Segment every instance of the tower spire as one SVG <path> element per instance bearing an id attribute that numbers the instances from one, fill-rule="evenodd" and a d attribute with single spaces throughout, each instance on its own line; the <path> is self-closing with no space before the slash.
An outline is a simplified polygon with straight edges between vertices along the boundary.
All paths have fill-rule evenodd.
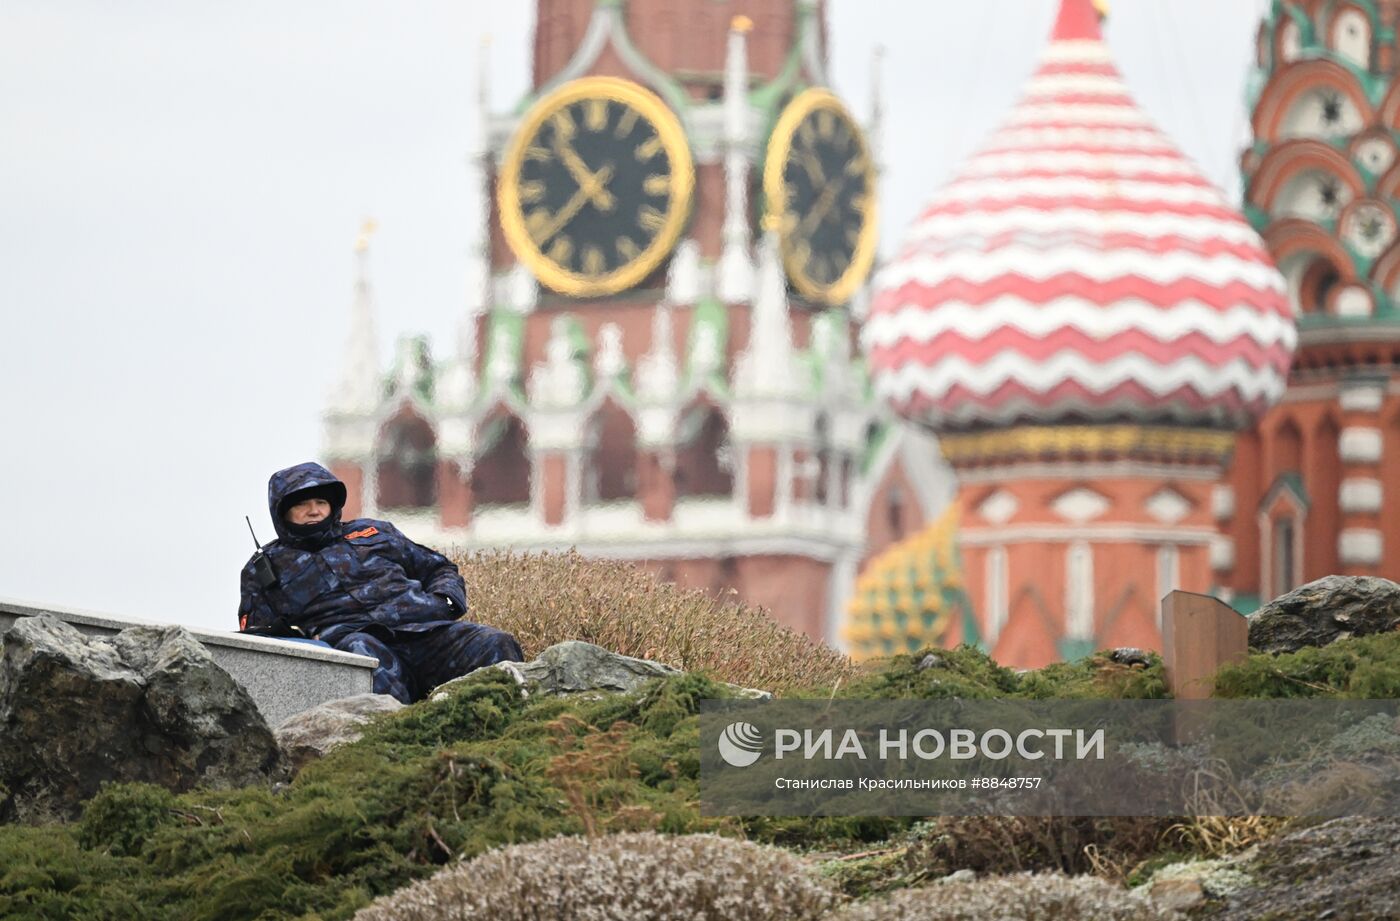
<path id="1" fill-rule="evenodd" d="M 368 413 L 375 409 L 379 400 L 380 368 L 377 351 L 372 292 L 368 274 L 368 260 L 370 239 L 377 226 L 373 219 L 366 219 L 355 241 L 356 275 L 349 333 L 340 380 L 332 392 L 330 406 L 332 412 L 347 414 Z"/>
<path id="2" fill-rule="evenodd" d="M 475 212 L 468 216 L 471 238 L 467 269 L 467 315 L 474 334 L 476 314 L 490 309 L 492 300 L 492 283 L 489 249 L 490 199 L 491 194 L 490 161 L 489 51 L 491 39 L 486 35 L 481 41 L 476 82 L 476 97 L 474 105 L 474 129 L 468 159 L 470 180 L 476 195 Z M 469 347 L 474 358 L 475 344 L 474 337 Z"/>
<path id="3" fill-rule="evenodd" d="M 797 384 L 791 323 L 777 229 L 767 226 L 760 247 L 757 286 L 751 316 L 750 336 L 746 349 L 738 357 L 735 375 L 735 393 L 739 397 L 778 396 L 791 392 Z"/>
<path id="4" fill-rule="evenodd" d="M 718 293 L 721 300 L 730 303 L 748 302 L 753 295 L 753 270 L 747 205 L 749 120 L 747 34 L 753 24 L 746 16 L 738 15 L 731 20 L 724 78 L 724 122 L 726 209 L 722 232 L 723 244 L 719 269 Z"/>

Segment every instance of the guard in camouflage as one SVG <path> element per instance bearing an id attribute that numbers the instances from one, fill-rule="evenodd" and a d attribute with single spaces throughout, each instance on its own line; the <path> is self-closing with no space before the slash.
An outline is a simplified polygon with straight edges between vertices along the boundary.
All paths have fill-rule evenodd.
<path id="1" fill-rule="evenodd" d="M 340 518 L 347 494 L 344 484 L 318 463 L 304 463 L 274 473 L 269 481 L 269 509 L 278 538 L 262 548 L 277 580 L 264 589 L 255 567 L 256 556 L 242 569 L 239 626 L 242 632 L 320 640 L 338 649 L 379 659 L 374 674 L 374 692 L 390 694 L 406 704 L 423 698 L 435 686 L 475 669 L 502 661 L 521 661 L 521 649 L 513 637 L 502 630 L 458 620 L 467 610 L 464 584 L 456 565 L 439 554 L 408 539 L 390 523 L 366 518 L 342 523 Z"/>

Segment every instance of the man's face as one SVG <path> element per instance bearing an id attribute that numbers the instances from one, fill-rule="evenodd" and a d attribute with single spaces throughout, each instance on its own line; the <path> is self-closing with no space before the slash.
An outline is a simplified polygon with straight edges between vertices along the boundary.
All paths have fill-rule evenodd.
<path id="1" fill-rule="evenodd" d="M 331 504 L 323 498 L 309 498 L 288 507 L 285 518 L 292 524 L 299 525 L 315 524 L 329 517 L 331 513 Z"/>

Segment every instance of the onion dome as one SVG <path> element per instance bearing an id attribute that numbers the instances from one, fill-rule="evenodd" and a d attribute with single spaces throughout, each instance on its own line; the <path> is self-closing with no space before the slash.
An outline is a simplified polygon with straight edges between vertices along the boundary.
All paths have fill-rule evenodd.
<path id="1" fill-rule="evenodd" d="M 887 549 L 868 563 L 850 600 L 842 634 L 852 657 L 856 660 L 911 653 L 930 646 L 952 647 L 961 643 L 978 644 L 978 634 L 970 603 L 962 589 L 961 563 L 956 544 L 956 507 L 951 507 L 935 523 Z"/>
<path id="2" fill-rule="evenodd" d="M 1256 233 L 1136 105 L 1110 56 L 1092 0 L 1063 0 L 1053 37 L 1023 97 L 1002 126 L 913 224 L 898 254 L 881 274 L 864 336 L 877 393 L 903 415 L 938 431 L 953 432 L 1023 424 L 1096 423 L 1168 424 L 1237 429 L 1246 426 L 1282 395 L 1296 337 L 1284 283 Z"/>

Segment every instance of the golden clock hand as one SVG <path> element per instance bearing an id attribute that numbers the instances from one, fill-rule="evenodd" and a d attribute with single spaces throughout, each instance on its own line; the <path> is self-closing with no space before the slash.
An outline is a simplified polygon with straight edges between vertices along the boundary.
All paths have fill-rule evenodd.
<path id="1" fill-rule="evenodd" d="M 819 187 L 825 185 L 826 180 L 819 161 L 810 151 L 798 151 L 799 161 L 803 166 L 814 184 Z"/>
<path id="2" fill-rule="evenodd" d="M 820 222 L 834 203 L 836 198 L 844 187 L 844 181 L 839 181 L 826 186 L 812 210 L 800 223 L 799 230 L 803 232 L 809 231 L 812 226 Z"/>
<path id="3" fill-rule="evenodd" d="M 611 179 L 613 169 L 610 165 L 589 176 L 560 211 L 556 213 L 552 221 L 541 230 L 536 240 L 536 245 L 542 247 L 556 234 L 602 189 L 603 185 Z"/>
<path id="4" fill-rule="evenodd" d="M 568 171 L 581 188 L 592 187 L 594 191 L 590 198 L 595 206 L 604 211 L 610 211 L 615 205 L 615 199 L 602 185 L 592 186 L 591 184 L 598 174 L 591 171 L 576 151 L 557 135 L 553 138 L 553 146 Z"/>

